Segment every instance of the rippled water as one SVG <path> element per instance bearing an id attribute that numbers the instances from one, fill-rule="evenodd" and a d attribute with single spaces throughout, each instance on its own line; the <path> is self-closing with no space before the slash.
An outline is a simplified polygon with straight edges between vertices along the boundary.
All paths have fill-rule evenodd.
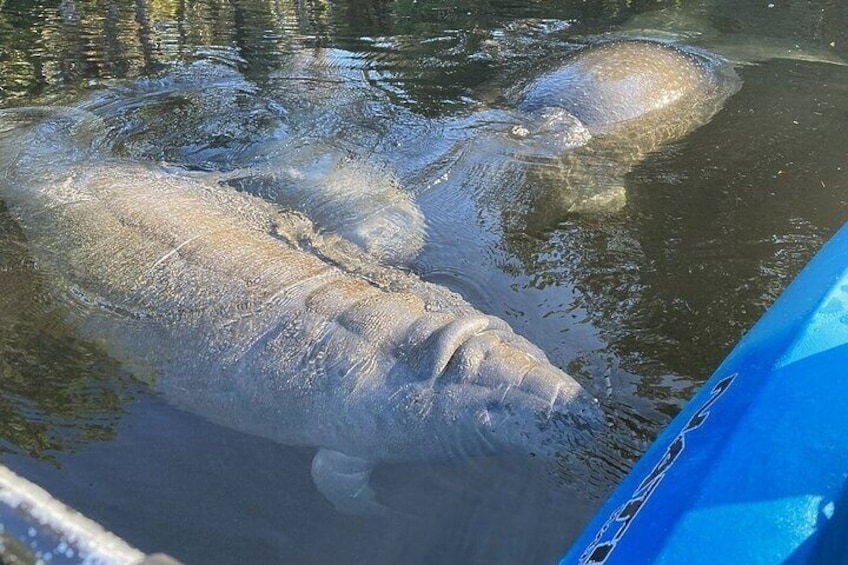
<path id="1" fill-rule="evenodd" d="M 231 185 L 300 208 L 311 204 L 293 187 L 353 159 L 384 173 L 418 204 L 426 223 L 418 252 L 403 266 L 428 280 L 450 287 L 482 311 L 502 317 L 599 398 L 610 417 L 614 449 L 585 470 L 565 469 L 555 478 L 522 460 L 478 459 L 451 464 L 384 466 L 374 480 L 384 501 L 411 514 L 398 520 L 341 516 L 314 490 L 309 472 L 313 450 L 286 447 L 227 430 L 170 407 L 142 378 L 69 329 L 11 215 L 0 208 L 0 443 L 4 462 L 147 551 L 165 551 L 188 562 L 520 563 L 551 562 L 565 549 L 619 477 L 824 241 L 848 218 L 845 162 L 848 67 L 831 63 L 848 57 L 848 15 L 840 2 L 825 0 L 802 3 L 668 2 L 348 2 L 158 1 L 32 2 L 0 0 L 0 105 L 72 104 L 103 116 L 109 149 L 122 156 L 223 175 Z M 527 164 L 549 164 L 563 149 L 544 137 L 516 144 L 510 136 L 516 117 L 509 95 L 583 45 L 609 33 L 681 41 L 731 57 L 743 84 L 708 124 L 641 161 L 625 175 L 626 205 L 599 213 L 568 213 L 545 201 L 526 200 L 527 187 L 545 187 L 552 182 Z M 330 231 L 346 220 L 332 210 L 312 209 Z"/>

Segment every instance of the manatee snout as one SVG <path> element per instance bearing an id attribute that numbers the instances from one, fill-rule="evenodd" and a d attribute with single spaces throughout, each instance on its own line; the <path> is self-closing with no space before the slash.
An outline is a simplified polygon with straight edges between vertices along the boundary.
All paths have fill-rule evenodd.
<path id="1" fill-rule="evenodd" d="M 490 433 L 510 449 L 548 457 L 583 447 L 591 443 L 598 433 L 605 429 L 605 418 L 596 399 L 569 375 L 551 366 L 547 368 L 536 368 L 524 376 L 506 395 L 501 402 L 489 406 L 489 418 L 492 423 Z"/>
<path id="2" fill-rule="evenodd" d="M 453 323 L 455 327 L 445 328 L 441 346 L 451 352 L 434 384 L 465 392 L 469 400 L 468 410 L 474 412 L 479 430 L 496 451 L 542 454 L 553 454 L 586 443 L 596 431 L 604 428 L 604 416 L 595 399 L 573 378 L 550 363 L 544 353 L 525 339 L 513 333 L 502 320 L 486 316 L 478 316 Z"/>

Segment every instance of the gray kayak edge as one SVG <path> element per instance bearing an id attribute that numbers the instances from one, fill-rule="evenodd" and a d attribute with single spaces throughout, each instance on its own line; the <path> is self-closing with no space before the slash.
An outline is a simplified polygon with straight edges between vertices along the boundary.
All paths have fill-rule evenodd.
<path id="1" fill-rule="evenodd" d="M 0 561 L 11 564 L 36 563 L 61 565 L 83 563 L 90 565 L 179 565 L 177 561 L 164 554 L 146 555 L 97 523 L 51 496 L 48 492 L 0 465 Z"/>

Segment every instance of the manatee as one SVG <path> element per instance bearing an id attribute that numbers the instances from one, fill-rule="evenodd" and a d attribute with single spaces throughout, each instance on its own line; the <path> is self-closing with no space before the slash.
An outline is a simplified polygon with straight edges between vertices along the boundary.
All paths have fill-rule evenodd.
<path id="1" fill-rule="evenodd" d="M 553 188 L 543 195 L 544 203 L 536 206 L 547 211 L 615 211 L 625 204 L 624 176 L 651 152 L 682 138 L 707 122 L 742 85 L 729 61 L 705 51 L 656 41 L 627 39 L 602 42 L 577 51 L 566 62 L 526 84 L 507 93 L 507 97 L 522 111 L 534 117 L 541 131 L 550 130 L 565 120 L 576 121 L 585 131 L 585 143 L 563 153 L 556 163 L 536 168 L 536 183 Z"/>
<path id="2" fill-rule="evenodd" d="M 148 376 L 169 402 L 224 426 L 286 444 L 318 447 L 311 470 L 316 486 L 341 512 L 375 512 L 382 509 L 368 480 L 378 463 L 449 459 L 486 454 L 515 453 L 555 456 L 585 446 L 603 426 L 603 414 L 592 397 L 573 379 L 550 363 L 544 353 L 495 317 L 483 315 L 450 291 L 362 257 L 360 262 L 335 260 L 302 216 L 283 214 L 262 199 L 171 170 L 105 155 L 96 147 L 103 125 L 79 112 L 38 108 L 0 111 L 0 195 L 27 237 L 27 247 L 79 335 L 98 344 L 138 374 Z M 352 247 L 334 252 L 337 257 L 355 255 Z"/>
<path id="3" fill-rule="evenodd" d="M 228 65 L 218 60 L 202 59 L 187 65 L 176 64 L 160 77 L 139 79 L 129 83 L 115 81 L 76 104 L 76 108 L 95 113 L 109 125 L 109 146 L 114 153 L 136 159 L 161 161 L 197 172 L 209 172 L 210 179 L 227 182 L 240 190 L 260 195 L 283 207 L 305 213 L 320 231 L 345 237 L 364 251 L 390 265 L 405 265 L 420 251 L 425 239 L 425 222 L 412 196 L 403 189 L 388 165 L 352 155 L 330 139 L 356 137 L 356 127 L 342 119 L 340 125 L 334 121 L 343 110 L 334 106 L 331 112 L 321 108 L 322 96 L 312 103 L 319 108 L 299 107 L 297 99 L 270 100 L 258 95 L 258 88 L 241 75 L 231 60 Z M 342 98 L 351 104 L 355 93 Z"/>
<path id="4" fill-rule="evenodd" d="M 592 39 L 587 47 L 580 49 L 549 71 L 521 86 L 507 91 L 507 98 L 536 123 L 523 131 L 554 135 L 563 130 L 570 141 L 577 131 L 587 141 L 575 149 L 564 151 L 560 162 L 533 170 L 534 180 L 543 186 L 559 186 L 545 194 L 551 197 L 535 207 L 550 215 L 553 210 L 576 212 L 615 212 L 625 204 L 624 176 L 650 153 L 681 139 L 709 121 L 742 85 L 734 67 L 772 59 L 783 58 L 844 66 L 845 62 L 827 50 L 808 45 L 784 45 L 767 38 L 752 39 L 717 33 L 702 21 L 679 10 L 662 10 L 635 18 L 619 31 Z M 710 50 L 682 44 L 694 40 Z"/>
<path id="5" fill-rule="evenodd" d="M 264 198 L 286 209 L 295 210 L 305 214 L 315 226 L 323 232 L 343 237 L 382 263 L 397 266 L 408 265 L 420 251 L 424 244 L 426 233 L 425 220 L 412 194 L 406 191 L 388 166 L 361 158 L 347 156 L 328 145 L 317 141 L 304 147 L 290 148 L 282 146 L 262 158 L 254 159 L 254 164 L 244 169 L 238 169 L 225 176 L 227 182 L 238 189 Z"/>
<path id="6" fill-rule="evenodd" d="M 592 135 L 618 133 L 625 129 L 639 129 L 634 133 L 645 135 L 659 144 L 687 133 L 712 115 L 724 100 L 717 94 L 728 94 L 722 75 L 707 65 L 706 54 L 687 51 L 674 45 L 644 40 L 606 42 L 577 51 L 564 65 L 537 78 L 519 91 L 517 105 L 522 111 L 534 113 L 553 108 L 565 110 L 583 124 Z"/>

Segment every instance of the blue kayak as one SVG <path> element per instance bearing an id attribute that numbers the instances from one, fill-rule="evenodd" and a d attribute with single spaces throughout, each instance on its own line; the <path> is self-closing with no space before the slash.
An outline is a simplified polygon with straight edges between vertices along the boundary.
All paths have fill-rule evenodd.
<path id="1" fill-rule="evenodd" d="M 806 563 L 848 563 L 848 224 L 831 239 L 731 353 L 683 411 L 668 426 L 630 472 L 562 560 L 560 564 L 641 563 L 689 564 Z"/>

